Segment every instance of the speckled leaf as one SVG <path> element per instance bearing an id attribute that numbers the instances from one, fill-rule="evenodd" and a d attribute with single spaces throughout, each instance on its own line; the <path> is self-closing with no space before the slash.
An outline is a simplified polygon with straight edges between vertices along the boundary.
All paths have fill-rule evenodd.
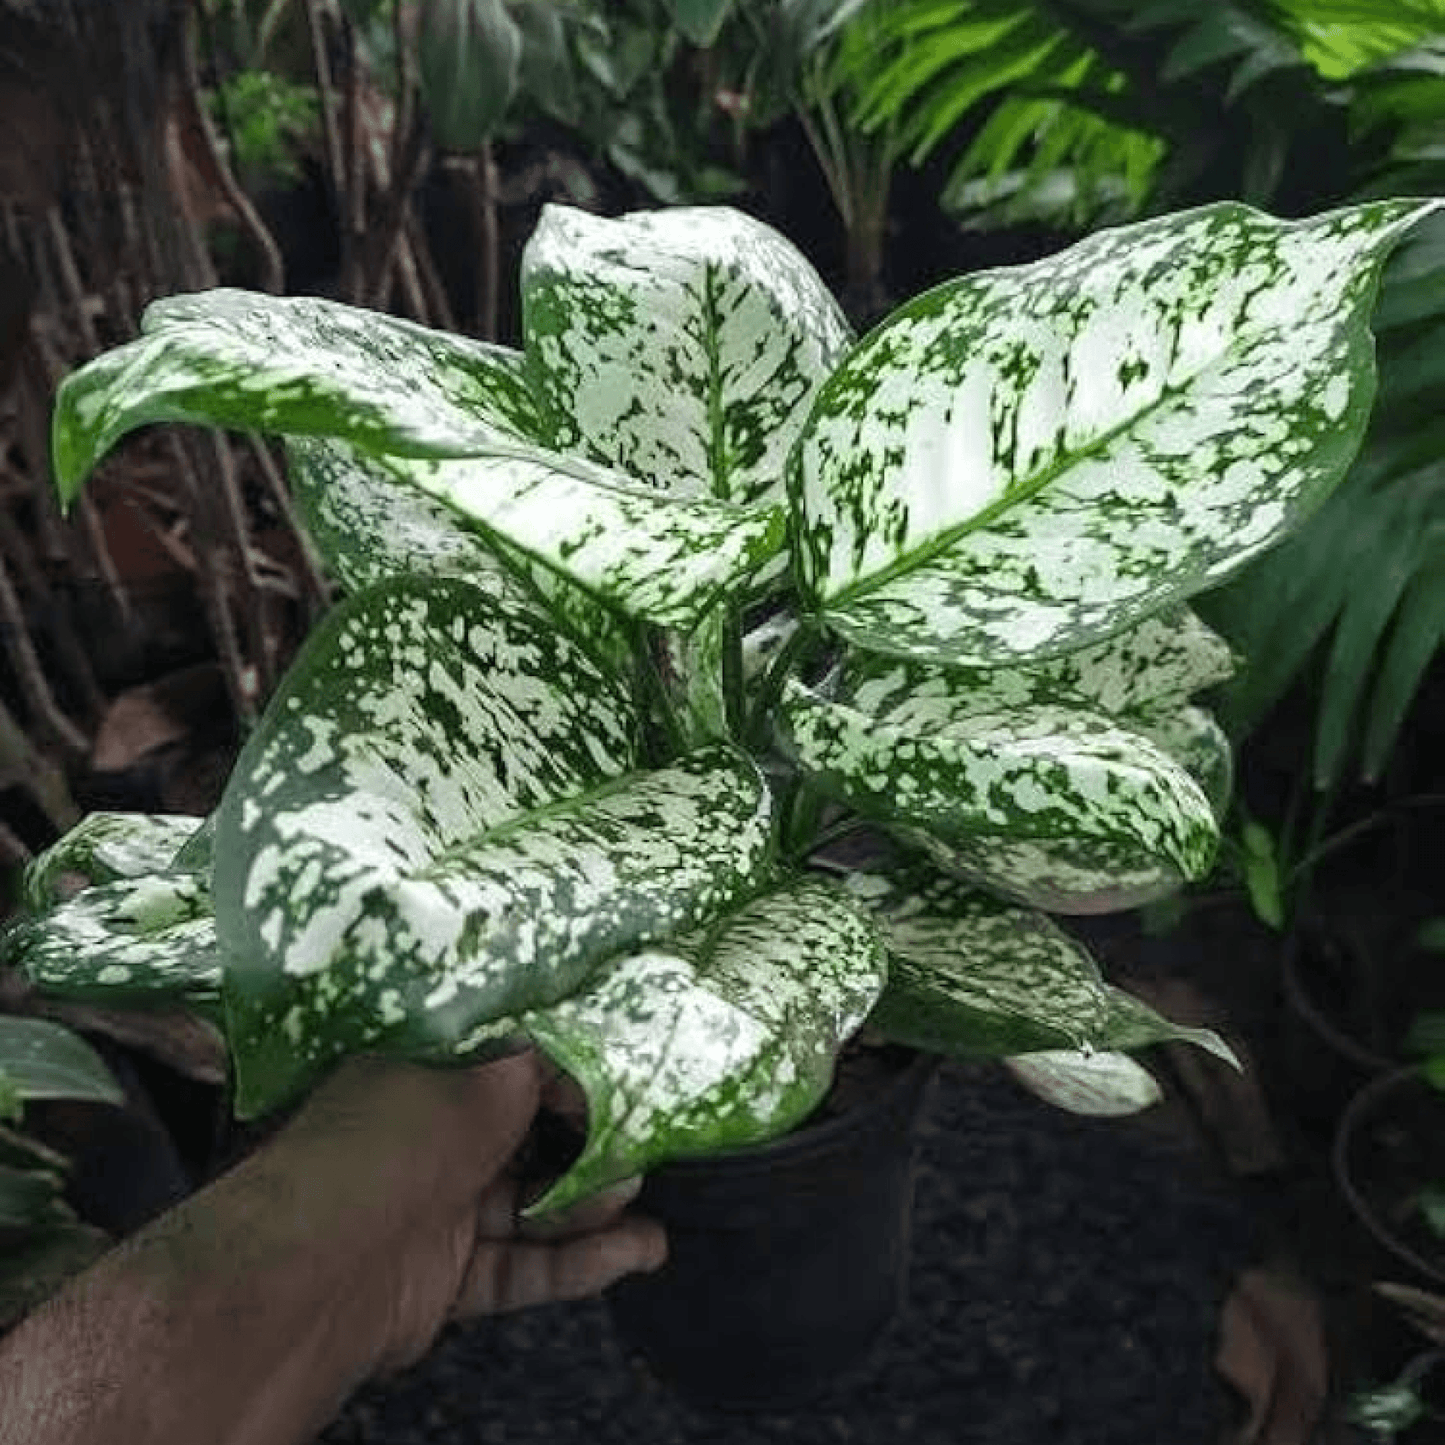
<path id="1" fill-rule="evenodd" d="M 602 959 L 699 921 L 749 887 L 766 854 L 769 799 L 750 761 L 726 749 L 694 754 L 656 772 L 636 773 L 635 720 L 629 702 L 543 612 L 454 579 L 381 585 L 340 605 L 313 635 L 236 768 L 217 817 L 217 920 L 228 953 L 224 996 L 238 1079 L 237 1110 L 247 1117 L 284 1103 L 342 1054 L 375 1047 L 415 1058 L 442 1058 L 474 1043 L 488 1023 L 570 994 Z"/>
<path id="2" fill-rule="evenodd" d="M 899 308 L 848 357 L 824 386 L 790 462 L 789 483 L 800 522 L 794 533 L 797 570 L 806 592 L 837 631 L 874 650 L 985 665 L 1072 650 L 1221 579 L 1300 520 L 1340 479 L 1359 445 L 1374 392 L 1373 346 L 1368 324 L 1380 264 L 1393 241 L 1433 205 L 1392 200 L 1285 224 L 1232 202 L 1097 233 L 1053 258 L 952 281 Z"/>
<path id="3" fill-rule="evenodd" d="M 724 660 L 733 611 L 724 603 L 717 604 L 693 628 L 671 630 L 663 635 L 663 673 L 675 713 L 687 737 L 697 743 L 730 738 Z"/>
<path id="4" fill-rule="evenodd" d="M 1102 904 L 1119 908 L 1207 871 L 1217 842 L 1217 825 L 1208 800 L 1186 770 L 1151 741 L 1098 711 L 1047 704 L 1022 704 L 994 712 L 974 713 L 959 705 L 944 683 L 930 691 L 869 689 L 859 702 L 830 700 L 789 679 L 780 712 L 795 757 L 820 785 L 928 853 L 941 868 L 980 880 L 1020 900 L 1060 911 L 1097 911 Z"/>
<path id="5" fill-rule="evenodd" d="M 493 536 L 486 536 L 451 507 L 410 486 L 399 487 L 386 464 L 346 443 L 322 438 L 289 438 L 287 445 L 290 481 L 298 510 L 329 571 L 350 592 L 402 576 L 451 575 L 522 597 L 530 590 L 544 599 L 548 609 L 610 668 L 630 668 L 630 644 L 618 617 L 564 577 Z"/>
<path id="6" fill-rule="evenodd" d="M 210 891 L 202 875 L 177 872 L 121 878 L 86 890 L 33 919 L 22 922 L 0 939 L 0 961 L 17 966 L 39 992 L 72 1001 L 107 1006 L 183 1004 L 216 1019 L 221 970 Z"/>
<path id="7" fill-rule="evenodd" d="M 1103 641 L 1069 653 L 1032 662 L 989 668 L 930 664 L 876 653 L 851 653 L 844 672 L 845 692 L 867 712 L 888 712 L 900 723 L 917 711 L 922 722 L 933 720 L 940 706 L 955 716 L 1010 712 L 1016 708 L 1048 704 L 1079 707 L 1125 719 L 1181 707 L 1192 695 L 1227 680 L 1237 664 L 1230 647 L 1189 609 L 1175 606 L 1148 618 Z"/>
<path id="8" fill-rule="evenodd" d="M 964 1057 L 994 1057 L 1053 1050 L 1123 1050 L 1169 1040 L 1189 1041 L 1230 1062 L 1236 1062 L 1227 1046 L 1213 1032 L 1176 1026 L 1143 1003 L 1105 982 L 1085 949 L 1042 914 L 971 891 L 943 878 L 886 899 L 879 917 L 889 955 L 889 982 L 868 1023 L 886 1036 L 923 1049 Z"/>
<path id="9" fill-rule="evenodd" d="M 991 730 L 999 719 L 1036 706 L 1071 708 L 1091 717 L 1106 713 L 1118 730 L 1148 739 L 1185 768 L 1206 795 L 1218 819 L 1227 804 L 1232 773 L 1229 740 L 1208 712 L 1188 705 L 1188 697 L 1229 678 L 1236 662 L 1229 646 L 1185 607 L 1175 607 L 1076 652 L 1007 668 L 954 668 L 872 653 L 853 653 L 842 670 L 840 699 L 896 728 Z"/>
<path id="10" fill-rule="evenodd" d="M 582 1083 L 589 1101 L 589 1136 L 584 1153 L 532 1210 L 548 1213 L 663 1162 L 766 1140 L 788 1131 L 810 1113 L 829 1088 L 836 1052 L 863 1022 L 886 981 L 879 933 L 863 908 L 833 886 L 802 879 L 757 899 L 692 938 L 615 960 L 577 995 L 554 1008 L 525 1016 L 526 1030 L 545 1052 Z"/>
<path id="11" fill-rule="evenodd" d="M 126 1095 L 96 1051 L 71 1029 L 45 1019 L 0 1016 L 0 1070 L 22 1099 L 81 1099 L 123 1104 Z"/>
<path id="12" fill-rule="evenodd" d="M 1005 1060 L 1007 1069 L 1023 1087 L 1041 1099 L 1068 1112 L 1089 1117 L 1124 1117 L 1150 1108 L 1162 1098 L 1162 1091 L 1153 1076 L 1130 1056 L 1116 1052 L 1084 1053 L 1069 1051 L 1048 1051 L 1028 1054 Z"/>
<path id="13" fill-rule="evenodd" d="M 524 253 L 521 278 L 528 352 L 557 445 L 581 451 L 674 496 L 707 496 L 739 502 L 781 501 L 785 460 L 819 385 L 852 341 L 845 318 L 811 266 L 787 240 L 758 221 L 727 208 L 676 208 L 609 219 L 549 204 Z"/>
<path id="14" fill-rule="evenodd" d="M 1180 763 L 1196 781 L 1209 801 L 1216 817 L 1222 822 L 1231 800 L 1233 779 L 1233 750 L 1227 734 L 1211 713 L 1200 707 L 1184 706 L 1169 710 L 1144 709 L 1130 716 L 1130 726 Z"/>
<path id="15" fill-rule="evenodd" d="M 52 420 L 53 464 L 61 497 L 70 500 L 96 462 L 126 433 L 154 421 L 191 422 L 271 434 L 339 436 L 372 450 L 403 454 L 452 456 L 511 450 L 540 439 L 536 413 L 517 353 L 377 313 L 313 297 L 281 298 L 229 288 L 156 300 L 144 314 L 141 337 L 86 363 L 61 383 Z"/>
<path id="16" fill-rule="evenodd" d="M 669 498 L 595 465 L 538 448 L 525 455 L 440 460 L 376 456 L 372 468 L 401 486 L 417 488 L 620 611 L 662 625 L 691 626 L 723 589 L 740 582 L 783 551 L 786 518 L 781 506 L 740 506 L 704 498 Z"/>
<path id="17" fill-rule="evenodd" d="M 74 895 L 82 887 L 123 878 L 135 878 L 169 869 L 181 848 L 194 837 L 204 820 L 187 815 L 97 812 L 88 815 L 28 865 L 23 876 L 22 897 L 25 908 L 38 911 Z"/>

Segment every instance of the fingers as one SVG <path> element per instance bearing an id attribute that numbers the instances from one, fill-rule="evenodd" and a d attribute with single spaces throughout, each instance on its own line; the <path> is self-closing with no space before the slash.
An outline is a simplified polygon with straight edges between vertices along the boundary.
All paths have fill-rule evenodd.
<path id="1" fill-rule="evenodd" d="M 603 1230 L 557 1242 L 487 1243 L 476 1251 L 452 1311 L 455 1319 L 521 1309 L 547 1303 L 582 1299 L 598 1293 L 626 1274 L 656 1270 L 666 1261 L 666 1234 L 656 1221 L 630 1216 Z"/>

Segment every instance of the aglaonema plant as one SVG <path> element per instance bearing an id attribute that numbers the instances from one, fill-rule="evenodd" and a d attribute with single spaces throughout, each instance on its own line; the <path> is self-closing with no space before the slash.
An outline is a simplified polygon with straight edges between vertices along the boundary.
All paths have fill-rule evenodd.
<path id="1" fill-rule="evenodd" d="M 10 953 L 39 989 L 113 1002 L 181 999 L 220 1022 L 234 1063 L 236 1112 L 251 1118 L 297 1099 L 341 1057 L 361 1050 L 459 1064 L 529 1040 L 581 1083 L 589 1104 L 586 1150 L 535 1207 L 549 1211 L 657 1163 L 776 1137 L 806 1119 L 827 1090 L 839 1049 L 860 1032 L 954 1055 L 1007 1057 L 1044 1094 L 1105 1109 L 1147 1101 L 1148 1082 L 1122 1051 L 1176 1037 L 1228 1054 L 1214 1035 L 1179 1028 L 1106 982 L 1081 947 L 1047 916 L 1132 907 L 1209 870 L 1229 779 L 1228 745 L 1193 696 L 1226 676 L 1234 660 L 1184 604 L 1283 535 L 1335 486 L 1359 443 L 1375 385 L 1369 316 L 1383 256 L 1429 205 L 1381 201 L 1286 224 L 1231 202 L 1097 234 L 1053 258 L 944 283 L 856 340 L 811 266 L 777 233 L 729 209 L 681 209 L 607 219 L 549 206 L 522 262 L 525 349 L 506 350 L 315 299 L 216 291 L 155 302 L 139 337 L 79 369 L 56 400 L 53 464 L 66 500 L 119 437 L 149 422 L 190 422 L 281 435 L 309 530 L 347 594 L 309 639 L 247 744 L 210 821 L 96 816 L 36 862 Z M 892 849 L 828 847 L 862 826 Z M 56 880 L 77 871 L 93 885 L 62 902 Z"/>

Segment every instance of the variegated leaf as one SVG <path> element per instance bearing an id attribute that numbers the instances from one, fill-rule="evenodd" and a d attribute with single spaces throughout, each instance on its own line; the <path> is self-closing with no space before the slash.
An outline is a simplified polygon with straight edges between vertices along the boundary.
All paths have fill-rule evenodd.
<path id="1" fill-rule="evenodd" d="M 949 282 L 899 309 L 864 341 L 825 383 L 790 462 L 796 569 L 807 594 L 837 631 L 872 650 L 985 665 L 1073 650 L 1218 581 L 1299 521 L 1336 484 L 1358 448 L 1375 387 L 1369 321 L 1380 263 L 1396 238 L 1435 204 L 1392 200 L 1286 224 L 1231 202 L 1098 233 L 1053 258 Z"/>
<path id="2" fill-rule="evenodd" d="M 1148 709 L 1130 716 L 1130 727 L 1154 743 L 1183 766 L 1198 784 L 1209 801 L 1217 819 L 1223 820 L 1232 795 L 1233 777 L 1233 750 L 1228 736 L 1213 715 L 1203 708 L 1187 706 L 1171 710 Z"/>
<path id="3" fill-rule="evenodd" d="M 1075 1114 L 1092 1117 L 1123 1117 L 1147 1110 L 1162 1099 L 1162 1090 L 1152 1075 L 1128 1055 L 1115 1052 L 1087 1053 L 1064 1051 L 1046 1051 L 1005 1059 L 1005 1066 L 1022 1086 L 1044 1101 Z"/>
<path id="4" fill-rule="evenodd" d="M 686 736 L 695 743 L 729 739 L 732 735 L 729 725 L 724 659 L 734 612 L 725 602 L 718 603 L 692 629 L 667 631 L 663 638 L 663 671 L 676 716 L 680 719 Z"/>
<path id="5" fill-rule="evenodd" d="M 1124 719 L 1180 707 L 1192 696 L 1231 677 L 1237 662 L 1230 648 L 1187 607 L 1174 607 L 1149 617 L 1103 641 L 1060 656 L 990 668 L 930 664 L 874 653 L 853 653 L 846 662 L 843 692 L 869 713 L 886 713 L 902 724 L 916 709 L 922 721 L 935 720 L 940 708 L 953 717 L 1005 713 L 1018 708 L 1040 705 L 1074 706 Z"/>
<path id="6" fill-rule="evenodd" d="M 1037 710 L 1062 710 L 1075 720 L 1066 730 L 1110 728 L 1117 735 L 1146 740 L 1184 768 L 1203 791 L 1216 818 L 1222 817 L 1229 796 L 1232 764 L 1228 740 L 1209 714 L 1185 704 L 1188 695 L 1227 678 L 1235 662 L 1228 647 L 1186 608 L 1174 608 L 1080 651 L 1026 665 L 992 668 L 951 667 L 875 654 L 851 654 L 842 670 L 838 699 L 884 721 L 889 728 L 929 736 L 944 730 L 982 740 L 994 735 L 1002 719 L 1026 719 Z M 1138 904 L 1177 888 L 1181 874 L 1174 863 L 1095 837 L 1081 846 L 1079 837 L 1021 834 L 1000 840 L 998 830 L 985 828 L 973 837 L 930 835 L 925 827 L 903 832 L 944 868 L 976 878 L 1035 905 L 1066 912 L 1096 912 Z"/>
<path id="7" fill-rule="evenodd" d="M 781 501 L 784 463 L 817 389 L 852 341 L 844 316 L 805 257 L 771 228 L 728 208 L 676 208 L 607 219 L 549 204 L 523 255 L 522 284 L 527 350 L 557 445 L 580 451 L 674 496 L 708 496 L 738 502 Z"/>
<path id="8" fill-rule="evenodd" d="M 238 764 L 217 817 L 216 912 L 228 959 L 225 992 L 241 1114 L 253 1115 L 293 1097 L 340 1055 L 375 1046 L 417 1058 L 444 1058 L 494 1020 L 568 995 L 602 959 L 700 921 L 750 888 L 766 857 L 770 813 L 764 782 L 748 759 L 725 749 L 695 754 L 657 772 L 637 773 L 631 705 L 544 613 L 452 579 L 376 587 L 339 606 L 314 634 Z"/>
<path id="9" fill-rule="evenodd" d="M 993 713 L 958 713 L 946 688 L 928 693 L 880 692 L 881 713 L 828 699 L 789 679 L 780 711 L 796 761 L 823 787 L 910 842 L 922 846 L 942 868 L 979 879 L 1016 898 L 1060 911 L 1096 911 L 1104 889 L 1112 906 L 1122 907 L 1208 870 L 1217 840 L 1217 826 L 1208 800 L 1187 772 L 1152 742 L 1096 711 L 1045 705 L 1024 705 Z"/>
<path id="10" fill-rule="evenodd" d="M 541 597 L 558 621 L 582 640 L 606 666 L 625 672 L 631 665 L 631 644 L 617 616 L 559 573 L 521 553 L 496 537 L 485 535 L 451 507 L 410 486 L 399 486 L 386 464 L 348 444 L 322 438 L 290 438 L 287 445 L 290 481 L 300 514 L 328 569 L 349 592 L 402 576 L 451 575 L 483 587 L 524 596 L 529 589 Z"/>
<path id="11" fill-rule="evenodd" d="M 73 895 L 81 887 L 169 870 L 182 846 L 191 840 L 205 821 L 194 816 L 95 812 L 86 817 L 28 865 L 23 878 L 23 904 L 36 912 Z"/>
<path id="12" fill-rule="evenodd" d="M 88 889 L 35 918 L 18 924 L 0 942 L 0 960 L 16 966 L 39 992 L 71 1001 L 106 1006 L 183 1004 L 214 1020 L 218 1017 L 221 967 L 210 891 L 202 875 L 176 872 L 122 878 Z"/>
<path id="13" fill-rule="evenodd" d="M 889 958 L 889 982 L 868 1023 L 887 1037 L 927 1050 L 967 1057 L 1001 1057 L 1052 1050 L 1122 1050 L 1170 1040 L 1189 1041 L 1234 1064 L 1229 1048 L 1211 1031 L 1176 1026 L 1143 1003 L 1105 982 L 1085 949 L 1042 914 L 977 893 L 943 878 L 870 900 L 877 907 Z"/>
<path id="14" fill-rule="evenodd" d="M 395 484 L 419 489 L 622 612 L 665 626 L 692 626 L 725 588 L 739 583 L 783 550 L 786 520 L 779 506 L 740 506 L 705 498 L 664 497 L 617 473 L 537 448 L 526 455 L 438 459 L 375 457 L 375 470 L 392 478 Z"/>
<path id="15" fill-rule="evenodd" d="M 71 499 L 94 464 L 127 432 L 157 421 L 190 422 L 272 434 L 336 436 L 375 451 L 413 455 L 453 456 L 512 451 L 541 440 L 535 406 L 517 353 L 384 315 L 312 297 L 281 298 L 238 290 L 218 289 L 157 300 L 145 311 L 141 338 L 100 355 L 66 378 L 57 394 L 53 423 L 53 461 L 61 498 Z"/>
<path id="16" fill-rule="evenodd" d="M 782 1134 L 805 1118 L 828 1090 L 837 1051 L 862 1023 L 882 990 L 886 970 L 877 930 L 864 910 L 831 885 L 799 879 L 748 904 L 693 938 L 616 960 L 569 1001 L 526 1015 L 524 1025 L 539 1047 L 581 1082 L 589 1101 L 589 1133 L 585 1152 L 531 1211 L 547 1213 L 663 1162 L 757 1142 Z"/>

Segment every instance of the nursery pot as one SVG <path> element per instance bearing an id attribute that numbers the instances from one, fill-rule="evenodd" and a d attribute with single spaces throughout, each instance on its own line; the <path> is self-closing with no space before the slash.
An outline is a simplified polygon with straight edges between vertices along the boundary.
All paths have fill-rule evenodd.
<path id="1" fill-rule="evenodd" d="M 1445 1243 L 1434 1236 L 1416 1204 L 1419 1189 L 1426 1184 L 1445 1183 L 1445 1095 L 1433 1087 L 1418 1068 L 1408 1067 L 1383 1074 L 1359 1091 L 1342 1116 L 1334 1143 L 1332 1163 L 1338 1187 L 1355 1216 L 1396 1267 L 1404 1265 L 1436 1289 L 1445 1286 Z"/>
<path id="2" fill-rule="evenodd" d="M 662 1271 L 621 1281 L 609 1294 L 613 1318 L 625 1343 L 641 1354 L 656 1375 L 696 1405 L 733 1410 L 783 1409 L 805 1402 L 862 1362 L 899 1310 L 906 1281 L 914 1151 L 913 1130 L 935 1062 L 931 1057 L 889 1050 L 891 1071 L 882 1083 L 835 1118 L 826 1118 L 772 1143 L 721 1156 L 671 1165 L 648 1177 L 636 1207 L 667 1226 L 670 1256 Z"/>

